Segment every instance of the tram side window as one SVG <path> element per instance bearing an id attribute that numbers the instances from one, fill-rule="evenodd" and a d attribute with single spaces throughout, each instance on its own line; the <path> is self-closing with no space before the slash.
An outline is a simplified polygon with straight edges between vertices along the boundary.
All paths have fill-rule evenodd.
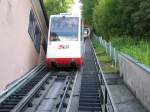
<path id="1" fill-rule="evenodd" d="M 33 11 L 31 9 L 30 13 L 29 20 L 28 32 L 31 38 L 34 43 L 35 48 L 38 54 L 39 52 L 40 54 L 40 50 L 41 38 L 41 33 L 39 29 L 38 24 L 35 18 Z"/>

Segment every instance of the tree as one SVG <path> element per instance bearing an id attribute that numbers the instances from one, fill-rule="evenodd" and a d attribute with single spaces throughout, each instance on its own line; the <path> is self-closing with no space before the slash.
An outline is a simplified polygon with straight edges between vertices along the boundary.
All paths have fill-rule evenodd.
<path id="1" fill-rule="evenodd" d="M 110 35 L 118 30 L 119 26 L 119 23 L 118 22 L 120 21 L 118 15 L 117 8 L 118 10 L 118 0 L 100 0 L 98 4 L 99 5 L 96 5 L 93 15 L 93 25 L 95 30 L 97 34 L 104 36 L 106 39 L 110 39 L 111 36 Z"/>
<path id="2" fill-rule="evenodd" d="M 133 20 L 132 15 L 133 14 L 139 9 L 140 0 L 120 0 L 118 6 L 119 4 L 119 8 L 118 9 L 120 13 L 119 14 L 120 18 L 121 17 L 120 25 L 121 23 L 121 29 L 123 30 L 123 34 L 134 36 L 134 24 Z"/>
<path id="3" fill-rule="evenodd" d="M 139 10 L 137 10 L 134 14 L 133 12 L 132 17 L 134 24 L 134 32 L 135 36 L 136 36 L 140 37 L 138 38 L 139 40 L 141 36 L 142 38 L 143 36 L 146 40 L 147 39 L 149 38 L 150 40 L 150 28 L 149 30 L 150 26 L 150 4 L 149 0 L 144 0 L 146 1 L 141 1 L 139 5 Z"/>
<path id="4" fill-rule="evenodd" d="M 73 3 L 73 0 L 44 0 L 44 3 L 47 14 L 49 16 L 53 14 L 57 14 L 61 13 L 66 12 L 69 7 L 69 4 Z"/>
<path id="5" fill-rule="evenodd" d="M 82 13 L 83 19 L 85 24 L 92 26 L 92 17 L 95 6 L 96 2 L 97 3 L 99 2 L 96 0 L 81 0 L 81 1 L 83 4 L 82 9 Z"/>
<path id="6" fill-rule="evenodd" d="M 114 35 L 126 35 L 136 40 L 146 39 L 150 39 L 150 4 L 149 0 L 108 0 L 99 0 L 99 3 L 95 6 L 93 16 L 93 25 L 96 32 L 96 33 L 105 37 L 108 39 Z"/>

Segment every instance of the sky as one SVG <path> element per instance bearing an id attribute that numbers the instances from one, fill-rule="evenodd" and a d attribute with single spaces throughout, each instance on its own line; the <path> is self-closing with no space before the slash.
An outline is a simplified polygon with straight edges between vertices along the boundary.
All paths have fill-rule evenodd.
<path id="1" fill-rule="evenodd" d="M 69 13 L 76 14 L 80 14 L 81 16 L 81 7 L 82 5 L 79 1 L 81 0 L 73 0 L 75 1 L 71 6 L 71 7 L 68 11 Z"/>

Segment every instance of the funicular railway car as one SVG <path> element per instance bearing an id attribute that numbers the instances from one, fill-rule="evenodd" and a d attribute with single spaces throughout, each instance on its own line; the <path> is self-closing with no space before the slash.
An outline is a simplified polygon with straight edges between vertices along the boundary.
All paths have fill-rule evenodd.
<path id="1" fill-rule="evenodd" d="M 82 17 L 78 15 L 66 14 L 61 14 L 59 15 L 51 15 L 50 18 L 49 30 L 48 39 L 47 52 L 46 59 L 46 63 L 48 67 L 76 67 L 80 68 L 83 63 L 82 54 L 83 56 L 83 26 L 81 18 Z"/>

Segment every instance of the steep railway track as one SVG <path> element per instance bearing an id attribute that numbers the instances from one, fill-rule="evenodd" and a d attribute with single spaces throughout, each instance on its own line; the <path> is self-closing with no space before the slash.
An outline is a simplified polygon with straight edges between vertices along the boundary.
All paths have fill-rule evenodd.
<path id="1" fill-rule="evenodd" d="M 80 90 L 79 104 L 78 111 L 81 112 L 102 112 L 102 108 L 103 98 L 102 90 L 100 85 L 100 81 L 98 77 L 98 73 L 95 65 L 94 60 L 95 57 L 94 57 L 90 43 L 90 41 L 89 40 L 85 40 L 87 41 L 86 43 L 86 47 L 84 60 L 85 64 L 82 75 Z"/>
<path id="2" fill-rule="evenodd" d="M 81 86 L 80 91 L 79 107 L 79 111 L 83 111 L 86 112 L 84 111 L 93 112 L 98 112 L 102 111 L 101 105 L 102 103 L 101 98 L 102 100 L 102 95 L 99 81 L 96 79 L 98 79 L 97 74 L 91 74 L 85 73 L 87 74 L 82 74 Z"/>
<path id="3" fill-rule="evenodd" d="M 37 70 L 37 71 L 36 75 L 31 75 L 30 81 L 26 79 L 25 83 L 24 83 L 14 91 L 7 95 L 6 91 L 6 96 L 3 98 L 0 97 L 0 112 L 102 112 L 103 110 L 103 106 L 102 105 L 104 104 L 103 99 L 107 100 L 102 96 L 104 95 L 102 91 L 101 84 L 101 80 L 99 76 L 98 68 L 96 66 L 94 59 L 95 57 L 92 50 L 90 41 L 86 39 L 86 47 L 84 61 L 84 65 L 83 70 L 82 68 L 80 72 L 74 70 L 70 71 L 60 71 L 62 70 L 54 71 L 48 71 L 44 66 L 42 70 Z"/>
<path id="4" fill-rule="evenodd" d="M 13 111 L 14 108 L 18 106 L 19 102 L 21 102 L 27 95 L 30 91 L 34 89 L 34 87 L 41 79 L 46 80 L 47 76 L 46 74 L 47 72 L 48 71 L 44 70 L 43 71 L 39 73 L 36 77 L 32 78 L 29 82 L 24 85 L 22 85 L 22 87 L 17 90 L 8 97 L 2 102 L 1 101 L 0 108 L 0 112 L 8 112 Z"/>
<path id="5" fill-rule="evenodd" d="M 50 97 L 50 95 L 46 95 L 54 92 L 55 96 L 56 95 L 54 99 L 50 98 L 51 102 L 52 104 L 53 102 L 53 107 L 48 111 L 53 110 L 59 112 L 66 108 L 67 104 L 65 101 L 69 95 L 69 90 L 71 90 L 71 85 L 73 84 L 73 80 L 76 72 L 75 71 L 69 72 L 60 72 L 54 71 L 50 72 L 49 73 L 47 69 L 45 69 L 38 73 L 38 74 L 25 84 L 24 84 L 18 89 L 11 94 L 0 103 L 0 112 L 34 112 L 38 111 L 39 108 L 37 107 L 40 107 L 40 111 L 43 107 L 43 112 L 44 110 L 46 108 L 41 106 L 41 105 L 43 101 L 46 101 L 43 99 L 46 99 L 46 96 Z M 53 92 L 51 88 L 55 88 L 56 87 L 58 88 L 57 91 Z M 53 95 L 54 97 L 53 93 L 51 96 Z M 53 100 L 56 99 L 58 100 Z"/>

